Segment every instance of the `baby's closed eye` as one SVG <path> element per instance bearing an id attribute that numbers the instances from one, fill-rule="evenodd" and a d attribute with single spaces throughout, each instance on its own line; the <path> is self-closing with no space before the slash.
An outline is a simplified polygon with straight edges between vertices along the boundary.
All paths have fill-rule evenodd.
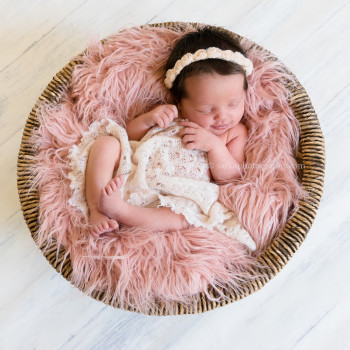
<path id="1" fill-rule="evenodd" d="M 199 110 L 195 110 L 198 112 L 204 114 L 208 114 L 212 112 L 212 109 L 201 109 Z"/>

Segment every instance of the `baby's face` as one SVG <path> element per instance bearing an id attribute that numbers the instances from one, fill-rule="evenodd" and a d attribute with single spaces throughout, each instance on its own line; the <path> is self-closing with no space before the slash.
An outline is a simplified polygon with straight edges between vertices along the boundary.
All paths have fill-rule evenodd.
<path id="1" fill-rule="evenodd" d="M 202 74 L 186 78 L 185 85 L 187 97 L 182 99 L 179 104 L 180 113 L 183 118 L 196 123 L 206 129 L 217 135 L 223 134 L 229 129 L 233 127 L 239 123 L 243 115 L 244 109 L 245 92 L 244 87 L 244 76 L 240 74 L 224 76 L 215 73 L 213 74 Z"/>

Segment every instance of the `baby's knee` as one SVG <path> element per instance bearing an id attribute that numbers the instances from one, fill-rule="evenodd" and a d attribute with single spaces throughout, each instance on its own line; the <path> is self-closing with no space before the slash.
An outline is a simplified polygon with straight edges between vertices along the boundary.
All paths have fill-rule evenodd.
<path id="1" fill-rule="evenodd" d="M 96 159 L 100 162 L 113 162 L 117 168 L 121 152 L 121 148 L 119 140 L 112 136 L 101 136 L 95 140 L 89 152 L 89 161 L 96 160 Z"/>
<path id="2" fill-rule="evenodd" d="M 118 139 L 112 136 L 106 135 L 105 136 L 101 136 L 97 138 L 94 142 L 93 146 L 96 147 L 116 148 L 120 148 L 120 143 Z"/>
<path id="3" fill-rule="evenodd" d="M 112 136 L 100 136 L 95 140 L 93 144 L 90 152 L 94 152 L 101 154 L 105 154 L 110 156 L 115 155 L 119 155 L 120 151 L 120 143 L 118 139 Z"/>

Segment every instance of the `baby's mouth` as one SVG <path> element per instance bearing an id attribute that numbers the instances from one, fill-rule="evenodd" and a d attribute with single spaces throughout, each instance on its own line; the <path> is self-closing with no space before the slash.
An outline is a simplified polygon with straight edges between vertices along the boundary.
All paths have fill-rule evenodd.
<path id="1" fill-rule="evenodd" d="M 212 125 L 212 128 L 216 130 L 223 130 L 227 129 L 228 125 L 229 124 L 222 124 L 218 125 Z"/>

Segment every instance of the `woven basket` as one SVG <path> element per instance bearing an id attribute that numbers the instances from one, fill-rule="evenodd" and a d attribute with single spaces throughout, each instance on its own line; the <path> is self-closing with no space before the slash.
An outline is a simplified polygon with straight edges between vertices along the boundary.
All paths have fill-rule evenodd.
<path id="1" fill-rule="evenodd" d="M 297 157 L 299 164 L 304 164 L 300 177 L 303 186 L 310 196 L 307 201 L 300 201 L 298 211 L 287 223 L 282 233 L 266 250 L 259 258 L 259 262 L 264 266 L 264 276 L 252 282 L 247 282 L 240 293 L 230 289 L 226 292 L 227 300 L 220 303 L 211 301 L 202 293 L 195 298 L 196 302 L 187 307 L 178 304 L 175 313 L 179 315 L 201 313 L 225 305 L 243 298 L 260 289 L 284 267 L 303 242 L 314 220 L 321 198 L 323 191 L 325 164 L 324 138 L 316 115 L 307 93 L 296 79 L 297 85 L 286 86 L 292 93 L 290 105 L 300 124 L 301 131 L 299 152 Z M 30 169 L 35 160 L 35 149 L 29 140 L 34 129 L 40 127 L 36 116 L 36 112 L 40 102 L 58 103 L 61 99 L 70 82 L 72 73 L 79 60 L 72 60 L 55 76 L 47 86 L 30 113 L 25 126 L 18 156 L 17 175 L 18 173 L 17 184 L 23 214 L 33 239 L 37 244 L 37 239 L 39 208 L 39 193 L 37 189 L 32 187 L 33 178 Z M 53 267 L 69 281 L 71 280 L 72 270 L 70 258 L 64 258 L 66 252 L 62 249 L 57 253 L 57 246 L 54 242 L 51 246 L 40 247 L 44 255 Z M 178 22 L 154 24 L 154 27 L 183 28 L 186 23 Z M 169 310 L 160 306 L 157 310 L 149 310 L 149 315 L 169 315 Z M 102 300 L 103 292 L 97 292 L 92 295 L 96 300 Z M 240 39 L 239 35 L 229 32 L 233 36 Z M 191 23 L 195 27 L 199 27 L 199 23 Z M 131 308 L 124 308 L 130 311 L 138 311 Z M 105 302 L 115 307 L 118 306 Z M 257 271 L 260 275 L 263 271 Z M 258 46 L 262 50 L 267 51 Z"/>

